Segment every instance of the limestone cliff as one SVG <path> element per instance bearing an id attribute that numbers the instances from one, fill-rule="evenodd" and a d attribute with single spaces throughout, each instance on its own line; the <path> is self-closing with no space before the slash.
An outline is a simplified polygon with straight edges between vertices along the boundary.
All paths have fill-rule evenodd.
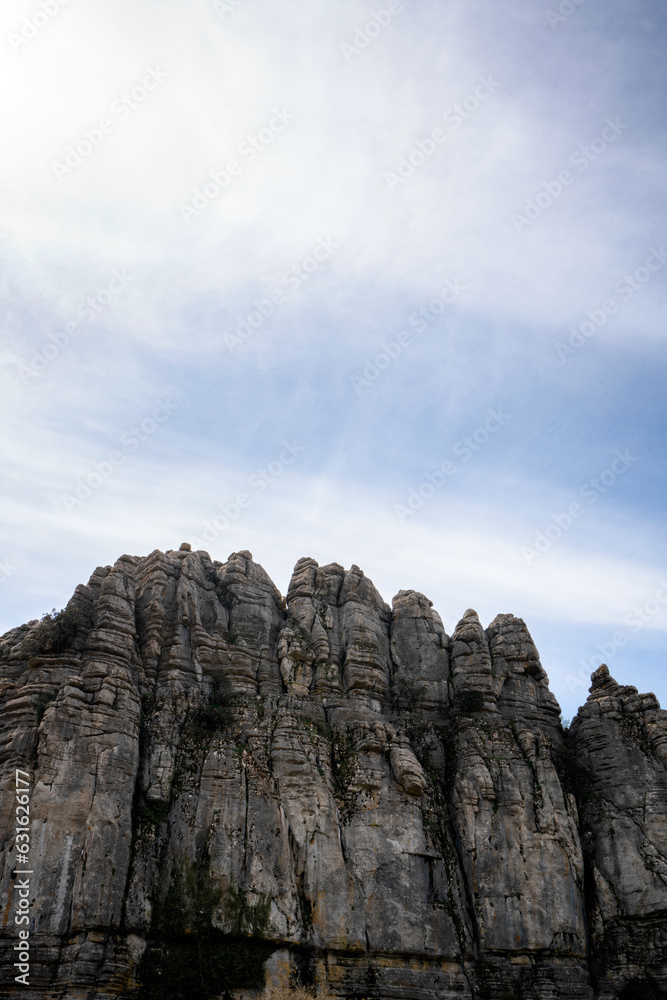
<path id="1" fill-rule="evenodd" d="M 233 553 L 224 565 L 183 545 L 180 550 L 120 559 L 77 588 L 64 616 L 19 627 L 0 639 L 1 896 L 3 919 L 0 995 L 38 999 L 253 997 L 288 979 L 330 987 L 339 998 L 513 1000 L 656 1000 L 667 997 L 667 715 L 652 696 L 614 683 L 603 665 L 594 675 L 590 696 L 567 732 L 524 621 L 503 613 L 485 630 L 474 611 L 467 611 L 451 637 L 424 595 L 401 590 L 390 609 L 360 569 L 299 559 L 285 600 L 249 552 Z M 31 772 L 30 986 L 14 985 L 16 888 L 15 768 Z"/>

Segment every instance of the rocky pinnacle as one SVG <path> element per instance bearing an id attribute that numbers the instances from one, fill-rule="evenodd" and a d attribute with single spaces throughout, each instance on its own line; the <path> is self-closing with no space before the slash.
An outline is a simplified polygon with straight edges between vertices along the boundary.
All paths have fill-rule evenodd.
<path id="1" fill-rule="evenodd" d="M 486 629 L 473 609 L 465 611 L 451 638 L 426 596 L 400 590 L 389 607 L 360 568 L 298 560 L 285 599 L 248 551 L 234 552 L 224 564 L 185 544 L 179 550 L 131 556 L 96 570 L 55 620 L 27 623 L 0 637 L 0 900 L 2 911 L 0 996 L 37 1000 L 259 997 L 288 982 L 327 986 L 338 998 L 388 1000 L 659 1000 L 667 997 L 667 715 L 652 696 L 615 682 L 604 664 L 593 674 L 589 698 L 566 731 L 527 626 L 510 614 L 499 614 Z M 30 983 L 15 984 L 17 891 L 15 769 L 30 773 Z"/>

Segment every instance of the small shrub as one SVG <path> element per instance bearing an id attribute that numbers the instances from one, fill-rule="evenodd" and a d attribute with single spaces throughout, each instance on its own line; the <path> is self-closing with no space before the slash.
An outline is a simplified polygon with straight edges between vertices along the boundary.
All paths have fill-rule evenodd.
<path id="1" fill-rule="evenodd" d="M 54 695 L 44 692 L 40 692 L 34 704 L 37 726 L 40 725 L 48 705 L 54 700 Z"/>
<path id="2" fill-rule="evenodd" d="M 27 658 L 42 655 L 57 655 L 71 648 L 80 626 L 83 622 L 83 615 L 79 609 L 69 607 L 58 612 L 54 609 L 43 616 L 34 634 L 23 642 L 21 646 L 21 654 Z"/>
<path id="3" fill-rule="evenodd" d="M 231 886 L 226 893 L 224 901 L 225 915 L 231 925 L 233 935 L 250 935 L 256 938 L 263 938 L 268 931 L 271 902 L 271 895 L 263 893 L 252 894 L 252 900 L 246 891 Z"/>
<path id="4" fill-rule="evenodd" d="M 310 735 L 318 735 L 330 741 L 331 736 L 331 732 L 326 723 L 316 719 L 312 719 L 307 716 L 304 715 L 300 716 L 300 721 L 304 728 L 308 731 Z"/>
<path id="5" fill-rule="evenodd" d="M 232 725 L 234 718 L 231 708 L 232 701 L 231 692 L 231 686 L 227 677 L 215 683 L 210 703 L 194 705 L 190 710 L 184 733 L 196 743 L 205 743 L 215 734 L 225 730 Z"/>
<path id="6" fill-rule="evenodd" d="M 416 682 L 413 678 L 402 675 L 398 675 L 393 678 L 392 687 L 396 709 L 399 711 L 404 710 L 412 711 L 416 709 L 423 694 L 423 685 Z"/>
<path id="7" fill-rule="evenodd" d="M 155 695 L 151 692 L 145 692 L 141 697 L 141 704 L 142 714 L 145 716 L 151 714 L 155 706 Z"/>
<path id="8" fill-rule="evenodd" d="M 356 773 L 358 762 L 358 754 L 353 740 L 349 733 L 335 733 L 332 742 L 332 754 L 333 774 L 343 796 L 347 793 L 348 788 Z"/>
<path id="9" fill-rule="evenodd" d="M 573 794 L 580 805 L 599 800 L 594 791 L 594 785 L 591 777 L 586 768 L 581 765 L 578 758 L 576 745 L 570 740 L 562 747 L 554 747 L 552 751 L 552 758 L 564 792 Z"/>
<path id="10" fill-rule="evenodd" d="M 201 741 L 227 728 L 234 719 L 228 706 L 209 704 L 192 709 L 188 724 L 188 734 L 197 741 Z"/>
<path id="11" fill-rule="evenodd" d="M 474 690 L 467 690 L 461 692 L 458 696 L 459 707 L 464 714 L 470 714 L 482 710 L 484 706 L 484 696 L 480 691 Z"/>
<path id="12" fill-rule="evenodd" d="M 169 803 L 159 802 L 143 802 L 139 805 L 137 814 L 140 825 L 144 828 L 149 827 L 158 828 L 167 817 L 170 809 Z"/>

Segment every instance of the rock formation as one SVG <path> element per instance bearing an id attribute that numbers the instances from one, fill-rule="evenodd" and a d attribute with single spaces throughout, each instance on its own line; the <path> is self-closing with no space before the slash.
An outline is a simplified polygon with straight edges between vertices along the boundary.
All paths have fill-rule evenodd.
<path id="1" fill-rule="evenodd" d="M 589 698 L 567 732 L 524 621 L 503 613 L 485 629 L 474 611 L 467 611 L 450 639 L 429 600 L 414 591 L 400 591 L 390 608 L 360 569 L 298 560 L 286 599 L 245 550 L 220 563 L 184 544 L 180 550 L 120 559 L 77 588 L 63 616 L 15 628 L 0 639 L 0 890 L 3 916 L 0 995 L 34 1000 L 253 997 L 289 981 L 328 987 L 340 998 L 388 1000 L 656 1000 L 667 997 L 667 716 L 653 696 L 616 684 L 604 665 L 595 673 Z M 30 985 L 15 984 L 17 882 L 15 768 L 30 772 Z"/>

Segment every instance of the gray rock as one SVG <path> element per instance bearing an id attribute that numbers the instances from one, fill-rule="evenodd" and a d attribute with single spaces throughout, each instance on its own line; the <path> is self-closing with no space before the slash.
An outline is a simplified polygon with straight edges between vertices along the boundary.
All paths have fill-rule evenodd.
<path id="1" fill-rule="evenodd" d="M 77 588 L 69 606 L 74 624 L 63 649 L 40 648 L 45 631 L 38 621 L 14 629 L 0 639 L 0 760 L 2 780 L 0 887 L 5 934 L 0 945 L 3 983 L 13 983 L 15 880 L 14 768 L 31 771 L 31 986 L 7 986 L 5 996 L 106 999 L 165 978 L 176 997 L 181 974 L 195 987 L 204 967 L 229 969 L 233 951 L 237 977 L 200 990 L 212 996 L 258 997 L 263 970 L 269 987 L 297 975 L 328 984 L 336 995 L 417 1000 L 439 997 L 540 999 L 618 997 L 624 987 L 667 989 L 667 719 L 654 698 L 615 684 L 604 667 L 594 674 L 591 695 L 566 734 L 531 636 L 522 620 L 500 614 L 485 631 L 474 611 L 467 611 L 450 640 L 427 597 L 401 590 L 389 608 L 360 569 L 299 559 L 285 600 L 249 552 L 233 553 L 224 565 L 183 543 L 179 550 L 120 559 Z"/>

